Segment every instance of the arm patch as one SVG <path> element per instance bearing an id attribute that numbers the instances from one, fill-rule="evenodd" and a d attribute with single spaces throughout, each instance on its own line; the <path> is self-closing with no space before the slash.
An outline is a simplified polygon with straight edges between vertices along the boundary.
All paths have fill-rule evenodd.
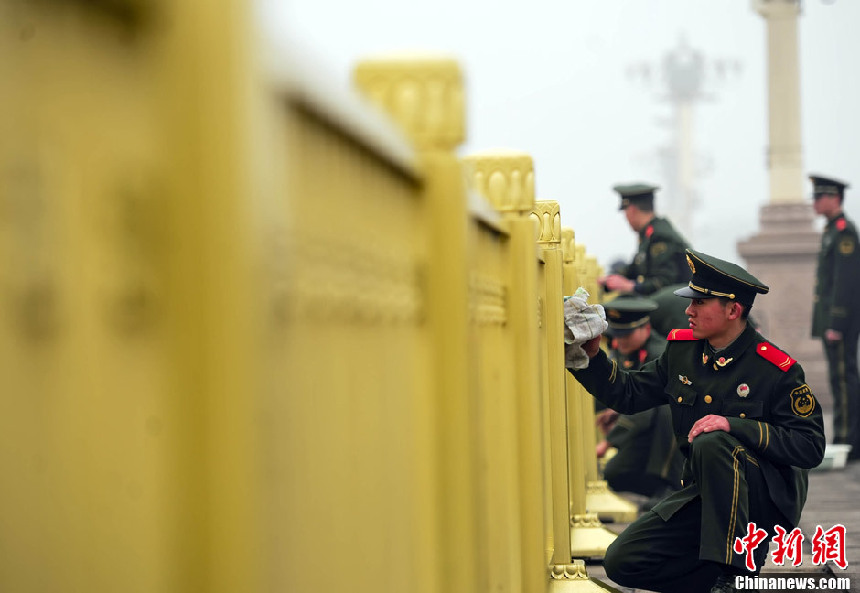
<path id="1" fill-rule="evenodd" d="M 810 416 L 815 408 L 815 399 L 808 385 L 804 384 L 796 388 L 790 393 L 791 403 L 791 409 L 796 416 L 806 417 Z"/>
<path id="2" fill-rule="evenodd" d="M 762 357 L 776 366 L 784 372 L 787 372 L 797 361 L 767 342 L 761 342 L 756 348 L 756 352 Z"/>
<path id="3" fill-rule="evenodd" d="M 652 257 L 656 257 L 668 251 L 668 245 L 664 242 L 654 242 L 650 247 L 650 254 Z"/>
<path id="4" fill-rule="evenodd" d="M 695 340 L 692 329 L 674 329 L 670 331 L 667 337 L 667 340 Z"/>

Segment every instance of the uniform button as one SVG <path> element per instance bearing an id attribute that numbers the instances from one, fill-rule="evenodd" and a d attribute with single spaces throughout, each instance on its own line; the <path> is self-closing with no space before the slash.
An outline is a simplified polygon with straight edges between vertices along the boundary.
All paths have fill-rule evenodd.
<path id="1" fill-rule="evenodd" d="M 745 418 L 746 416 L 746 414 L 744 413 L 742 413 L 738 416 L 741 418 Z"/>
<path id="2" fill-rule="evenodd" d="M 683 401 L 683 397 L 681 396 L 680 395 L 677 399 L 678 403 L 681 403 Z"/>
<path id="3" fill-rule="evenodd" d="M 706 395 L 704 398 L 705 403 L 709 404 L 712 402 L 712 398 L 710 395 Z"/>

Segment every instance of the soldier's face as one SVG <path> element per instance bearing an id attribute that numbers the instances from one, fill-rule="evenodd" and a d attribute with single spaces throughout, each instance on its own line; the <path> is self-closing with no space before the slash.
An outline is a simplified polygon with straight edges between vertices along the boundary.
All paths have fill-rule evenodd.
<path id="1" fill-rule="evenodd" d="M 694 338 L 699 339 L 707 339 L 721 336 L 725 333 L 729 326 L 731 302 L 724 304 L 717 298 L 707 298 L 705 299 L 692 299 L 685 311 L 689 319 L 690 328 L 692 329 Z"/>
<path id="2" fill-rule="evenodd" d="M 631 229 L 635 232 L 639 232 L 643 228 L 642 219 L 642 211 L 637 206 L 630 204 L 624 210 L 625 216 Z"/>
<path id="3" fill-rule="evenodd" d="M 813 207 L 816 214 L 829 217 L 835 214 L 839 211 L 841 204 L 837 195 L 825 194 L 815 198 L 813 202 Z"/>
<path id="4" fill-rule="evenodd" d="M 616 346 L 619 352 L 626 355 L 636 351 L 644 345 L 650 335 L 650 324 L 645 325 L 635 329 L 629 334 L 617 337 L 617 344 Z"/>

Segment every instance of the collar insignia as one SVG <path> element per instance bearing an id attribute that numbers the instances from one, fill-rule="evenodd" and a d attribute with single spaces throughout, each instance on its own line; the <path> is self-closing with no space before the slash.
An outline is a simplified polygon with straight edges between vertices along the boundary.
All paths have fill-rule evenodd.
<path id="1" fill-rule="evenodd" d="M 623 367 L 626 369 L 628 369 L 632 367 L 633 365 L 633 361 L 629 360 L 624 360 L 623 363 Z"/>
<path id="2" fill-rule="evenodd" d="M 702 356 L 702 363 L 703 365 L 707 363 L 709 359 L 709 357 L 707 354 L 703 353 Z"/>
<path id="3" fill-rule="evenodd" d="M 692 385 L 692 381 L 689 380 L 686 376 L 680 375 L 678 377 L 681 382 L 686 385 Z"/>
<path id="4" fill-rule="evenodd" d="M 724 357 L 720 357 L 719 359 L 715 360 L 714 364 L 714 368 L 717 369 L 717 367 L 723 368 L 733 361 L 733 358 L 729 358 L 727 359 Z"/>
<path id="5" fill-rule="evenodd" d="M 744 383 L 743 383 L 738 386 L 736 391 L 739 396 L 744 398 L 748 396 L 750 391 L 748 384 Z"/>

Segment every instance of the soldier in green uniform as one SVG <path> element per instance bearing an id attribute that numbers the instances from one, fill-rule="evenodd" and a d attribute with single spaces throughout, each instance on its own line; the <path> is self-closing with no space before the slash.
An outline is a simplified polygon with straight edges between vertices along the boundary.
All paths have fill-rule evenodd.
<path id="1" fill-rule="evenodd" d="M 609 291 L 651 297 L 659 306 L 652 316 L 652 326 L 664 336 L 672 329 L 686 322 L 683 306 L 673 294 L 674 290 L 689 281 L 689 271 L 686 265 L 684 254 L 688 244 L 666 218 L 656 216 L 654 209 L 654 192 L 660 188 L 653 185 L 637 183 L 626 185 L 617 185 L 613 188 L 621 197 L 620 209 L 624 212 L 630 228 L 638 234 L 639 242 L 637 253 L 631 263 L 600 279 L 600 283 Z"/>
<path id="2" fill-rule="evenodd" d="M 677 446 L 672 428 L 671 412 L 667 404 L 629 415 L 621 415 L 607 408 L 598 415 L 598 424 L 607 436 L 597 447 L 598 458 L 604 456 L 611 446 L 618 451 L 606 464 L 603 477 L 614 491 L 635 493 L 651 498 L 645 504 L 649 509 L 656 500 L 672 491 L 679 489 L 683 459 Z M 603 305 L 609 326 L 607 333 L 611 337 L 609 356 L 622 369 L 637 370 L 647 362 L 661 356 L 667 341 L 652 329 L 649 316 L 658 306 L 653 300 L 641 297 L 619 297 Z"/>
<path id="3" fill-rule="evenodd" d="M 816 175 L 809 175 L 813 184 L 814 211 L 826 219 L 818 261 L 811 336 L 821 338 L 828 364 L 830 385 L 834 403 L 833 416 L 833 443 L 852 445 L 849 459 L 860 459 L 860 419 L 858 405 L 860 394 L 860 378 L 858 374 L 858 339 L 860 335 L 860 309 L 853 301 L 860 293 L 860 252 L 856 226 L 844 216 L 842 208 L 847 183 Z"/>
<path id="4" fill-rule="evenodd" d="M 789 531 L 797 525 L 806 498 L 808 469 L 820 465 L 826 445 L 821 410 L 796 361 L 761 336 L 746 320 L 756 295 L 768 293 L 768 287 L 737 265 L 691 250 L 686 253 L 693 279 L 675 293 L 688 299 L 688 329 L 673 330 L 663 354 L 637 371 L 626 371 L 608 359 L 594 339 L 583 346 L 590 359 L 588 368 L 571 372 L 590 393 L 620 413 L 630 414 L 667 403 L 671 405 L 673 429 L 685 460 L 682 487 L 631 524 L 607 550 L 604 563 L 608 577 L 620 585 L 666 592 L 733 591 L 733 575 L 749 574 L 743 544 L 751 523 L 774 536 L 776 524 Z M 768 540 L 750 551 L 759 571 L 768 553 Z"/>

